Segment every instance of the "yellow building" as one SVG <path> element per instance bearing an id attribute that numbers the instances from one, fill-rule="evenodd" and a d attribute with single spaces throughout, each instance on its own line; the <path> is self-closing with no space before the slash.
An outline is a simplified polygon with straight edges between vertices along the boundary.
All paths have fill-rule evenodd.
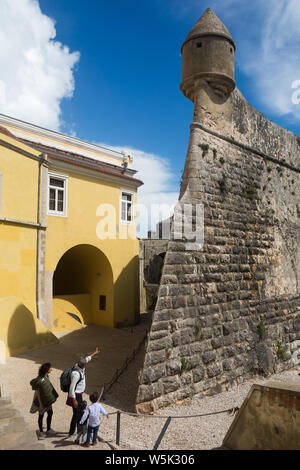
<path id="1" fill-rule="evenodd" d="M 136 222 L 134 207 L 137 201 L 137 189 L 143 183 L 134 177 L 136 172 L 131 168 L 132 162 L 130 156 L 14 119 L 0 114 L 0 349 L 8 355 L 39 347 L 57 339 L 51 332 L 81 328 L 83 324 L 98 324 L 113 327 L 129 326 L 136 323 L 139 312 L 138 258 L 139 244 L 136 234 Z"/>

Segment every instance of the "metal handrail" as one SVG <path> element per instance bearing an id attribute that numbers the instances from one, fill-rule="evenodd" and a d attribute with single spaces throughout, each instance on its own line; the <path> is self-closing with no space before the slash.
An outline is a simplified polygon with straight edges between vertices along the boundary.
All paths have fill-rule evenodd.
<path id="1" fill-rule="evenodd" d="M 116 369 L 116 370 L 113 377 L 110 382 L 106 383 L 104 383 L 103 390 L 101 397 L 102 400 L 105 400 L 105 396 L 106 394 L 112 387 L 117 381 L 127 368 L 130 363 L 134 360 L 141 347 L 145 341 L 148 335 L 148 330 L 138 345 L 136 349 L 134 349 L 130 356 L 126 358 L 126 359 L 121 367 L 121 368 Z"/>
<path id="2" fill-rule="evenodd" d="M 157 450 L 169 426 L 172 419 L 181 419 L 196 418 L 210 416 L 225 413 L 231 413 L 233 416 L 239 409 L 239 407 L 235 407 L 228 409 L 209 413 L 205 413 L 196 415 L 187 415 L 183 416 L 179 415 L 170 416 L 150 415 L 145 415 L 127 412 L 121 411 L 119 410 L 115 412 L 108 414 L 113 415 L 117 414 L 116 433 L 116 445 L 120 446 L 121 430 L 121 414 L 124 414 L 135 417 L 151 418 L 155 418 L 166 419 L 163 427 L 154 445 L 153 450 Z"/>

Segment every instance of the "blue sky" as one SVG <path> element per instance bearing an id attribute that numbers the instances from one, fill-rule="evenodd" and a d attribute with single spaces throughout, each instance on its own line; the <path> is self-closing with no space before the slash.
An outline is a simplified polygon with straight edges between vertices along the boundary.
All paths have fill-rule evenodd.
<path id="1" fill-rule="evenodd" d="M 89 141 L 130 150 L 145 185 L 141 193 L 145 199 L 169 202 L 176 201 L 181 173 L 184 165 L 193 110 L 192 104 L 180 93 L 181 63 L 180 48 L 189 31 L 208 7 L 213 9 L 230 31 L 237 45 L 236 64 L 236 81 L 238 87 L 249 102 L 270 119 L 300 135 L 300 104 L 292 104 L 293 82 L 300 81 L 300 2 L 296 0 L 179 0 L 116 0 L 112 2 L 96 0 L 0 0 L 0 112 Z"/>

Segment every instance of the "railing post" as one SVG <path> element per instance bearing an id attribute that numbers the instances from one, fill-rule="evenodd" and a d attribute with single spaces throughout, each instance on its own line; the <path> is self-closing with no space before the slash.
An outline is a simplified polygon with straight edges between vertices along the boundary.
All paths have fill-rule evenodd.
<path id="1" fill-rule="evenodd" d="M 153 450 L 157 450 L 162 440 L 169 425 L 171 421 L 171 417 L 168 417 L 162 430 L 153 448 Z"/>
<path id="2" fill-rule="evenodd" d="M 117 420 L 116 437 L 116 445 L 119 445 L 120 441 L 120 423 L 121 415 L 120 411 L 117 411 Z"/>

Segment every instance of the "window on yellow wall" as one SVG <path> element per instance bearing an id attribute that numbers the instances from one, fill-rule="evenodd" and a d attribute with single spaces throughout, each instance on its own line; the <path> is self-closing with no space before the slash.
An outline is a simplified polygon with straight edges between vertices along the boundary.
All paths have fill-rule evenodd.
<path id="1" fill-rule="evenodd" d="M 52 173 L 49 173 L 48 196 L 48 215 L 51 215 L 65 217 L 67 216 L 67 189 L 68 177 L 65 175 L 60 175 Z"/>
<path id="2" fill-rule="evenodd" d="M 129 191 L 122 190 L 121 193 L 121 205 L 120 209 L 121 215 L 121 223 L 124 224 L 132 224 L 133 222 L 133 201 L 134 193 L 133 193 Z"/>
<path id="3" fill-rule="evenodd" d="M 99 298 L 99 310 L 106 311 L 106 296 L 104 295 L 100 295 Z"/>

